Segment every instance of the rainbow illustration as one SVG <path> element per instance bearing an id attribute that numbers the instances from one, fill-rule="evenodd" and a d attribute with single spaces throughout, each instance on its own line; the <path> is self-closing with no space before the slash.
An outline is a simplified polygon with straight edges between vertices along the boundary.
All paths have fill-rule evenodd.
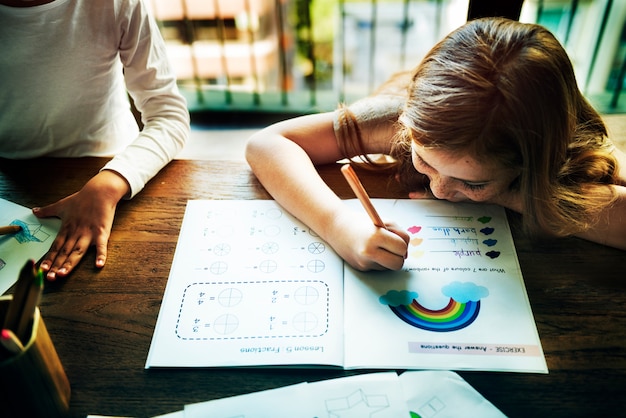
<path id="1" fill-rule="evenodd" d="M 458 302 L 451 298 L 449 302 L 443 309 L 433 310 L 424 307 L 414 299 L 409 305 L 390 306 L 390 309 L 401 319 L 408 324 L 421 329 L 438 332 L 446 332 L 458 330 L 466 327 L 472 323 L 478 316 L 480 309 L 480 301 L 469 301 L 465 303 Z"/>
<path id="2" fill-rule="evenodd" d="M 395 315 L 407 324 L 424 330 L 438 332 L 448 332 L 462 329 L 473 323 L 479 315 L 481 305 L 480 300 L 488 296 L 489 292 L 487 288 L 471 282 L 460 282 L 456 281 L 443 286 L 441 290 L 442 294 L 450 299 L 447 305 L 440 309 L 429 309 L 418 302 L 418 294 L 412 291 L 404 290 L 390 290 L 379 298 L 380 303 L 388 306 Z"/>

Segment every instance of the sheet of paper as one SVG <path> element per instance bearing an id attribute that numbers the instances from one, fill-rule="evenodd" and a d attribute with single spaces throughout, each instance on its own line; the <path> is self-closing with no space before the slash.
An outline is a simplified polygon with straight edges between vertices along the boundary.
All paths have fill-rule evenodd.
<path id="1" fill-rule="evenodd" d="M 188 201 L 173 262 L 148 357 L 145 367 L 191 367 L 214 366 L 325 364 L 341 365 L 343 361 L 343 262 L 313 231 L 296 220 L 273 201 Z"/>
<path id="2" fill-rule="evenodd" d="M 31 209 L 0 198 L 0 226 L 21 225 L 23 230 L 15 234 L 0 235 L 0 294 L 6 292 L 17 280 L 20 271 L 29 259 L 39 260 L 49 249 L 60 228 L 60 219 L 39 219 L 33 215 Z"/>
<path id="3" fill-rule="evenodd" d="M 448 371 L 407 371 L 400 375 L 399 380 L 404 392 L 404 397 L 411 412 L 411 417 L 430 418 L 455 418 L 466 417 L 471 418 L 475 417 L 488 418 L 507 418 L 504 414 L 456 373 Z"/>
<path id="4" fill-rule="evenodd" d="M 440 201 L 408 201 L 374 200 L 374 205 L 383 218 L 393 220 L 406 230 L 410 237 L 408 257 L 401 272 L 362 273 L 347 267 L 345 273 L 344 304 L 346 368 L 365 368 L 373 365 L 384 368 L 463 370 L 467 369 L 540 372 L 548 372 L 505 213 L 501 207 L 486 205 L 452 203 Z"/>
<path id="5" fill-rule="evenodd" d="M 185 405 L 184 418 L 231 418 L 235 417 L 256 418 L 312 418 L 309 412 L 314 409 L 314 402 L 309 396 L 309 391 L 307 382 L 279 388 L 199 403 Z"/>
<path id="6" fill-rule="evenodd" d="M 308 384 L 304 383 L 296 385 L 185 406 L 185 418 L 202 418 L 206 417 L 219 418 L 241 417 L 250 418 L 304 418 L 327 417 L 358 418 L 369 417 L 386 418 L 409 417 L 409 412 L 401 384 L 395 372 L 387 372 L 356 375 L 343 378 L 325 380 Z"/>
<path id="7" fill-rule="evenodd" d="M 310 398 L 315 400 L 316 409 L 310 411 L 307 418 L 324 417 L 359 418 L 366 417 L 394 418 L 401 417 L 409 417 L 409 411 L 401 384 L 395 372 L 361 374 L 352 376 L 309 383 Z"/>

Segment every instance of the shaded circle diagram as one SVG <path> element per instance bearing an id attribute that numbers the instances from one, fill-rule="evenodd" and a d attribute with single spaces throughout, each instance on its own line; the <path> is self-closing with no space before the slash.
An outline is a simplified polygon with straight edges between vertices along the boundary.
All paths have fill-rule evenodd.
<path id="1" fill-rule="evenodd" d="M 239 289 L 233 288 L 229 288 L 220 292 L 217 298 L 218 302 L 225 307 L 230 307 L 238 305 L 242 301 L 243 297 L 243 293 Z"/>
<path id="2" fill-rule="evenodd" d="M 316 303 L 319 299 L 319 293 L 317 289 L 313 287 L 309 286 L 303 286 L 299 288 L 294 292 L 294 300 L 298 303 L 304 305 L 310 305 Z"/>
<path id="3" fill-rule="evenodd" d="M 320 254 L 324 252 L 325 252 L 325 244 L 321 242 L 313 242 L 308 245 L 308 251 L 312 254 Z"/>
<path id="4" fill-rule="evenodd" d="M 229 314 L 225 314 L 216 318 L 213 325 L 213 328 L 216 333 L 224 335 L 233 333 L 238 327 L 239 323 L 239 319 L 235 315 Z"/>
<path id="5" fill-rule="evenodd" d="M 311 272 L 315 273 L 319 273 L 322 272 L 325 268 L 325 264 L 322 260 L 314 259 L 316 260 L 312 260 L 307 263 L 307 269 Z"/>
<path id="6" fill-rule="evenodd" d="M 317 327 L 318 323 L 318 319 L 316 315 L 310 312 L 300 312 L 293 317 L 293 325 L 296 330 L 303 332 L 309 332 L 313 330 Z"/>

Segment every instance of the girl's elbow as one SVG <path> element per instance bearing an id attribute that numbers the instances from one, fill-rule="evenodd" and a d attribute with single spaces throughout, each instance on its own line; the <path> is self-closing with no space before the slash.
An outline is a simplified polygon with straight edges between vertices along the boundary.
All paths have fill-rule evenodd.
<path id="1" fill-rule="evenodd" d="M 267 144 L 266 137 L 262 134 L 262 130 L 250 136 L 245 145 L 244 155 L 248 163 L 252 165 L 256 161 L 264 154 Z"/>

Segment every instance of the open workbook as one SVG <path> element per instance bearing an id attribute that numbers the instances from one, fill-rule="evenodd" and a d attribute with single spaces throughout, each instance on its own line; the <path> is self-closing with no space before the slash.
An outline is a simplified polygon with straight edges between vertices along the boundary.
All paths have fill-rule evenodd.
<path id="1" fill-rule="evenodd" d="M 373 199 L 373 204 L 384 219 L 392 220 L 403 227 L 411 237 L 404 267 L 401 271 L 360 272 L 353 269 L 311 230 L 271 200 L 237 201 L 188 201 L 173 262 L 145 367 L 331 366 L 349 369 L 428 369 L 505 371 L 547 373 L 547 368 L 504 209 L 496 206 L 425 200 Z M 357 210 L 363 210 L 358 200 L 347 200 Z"/>

